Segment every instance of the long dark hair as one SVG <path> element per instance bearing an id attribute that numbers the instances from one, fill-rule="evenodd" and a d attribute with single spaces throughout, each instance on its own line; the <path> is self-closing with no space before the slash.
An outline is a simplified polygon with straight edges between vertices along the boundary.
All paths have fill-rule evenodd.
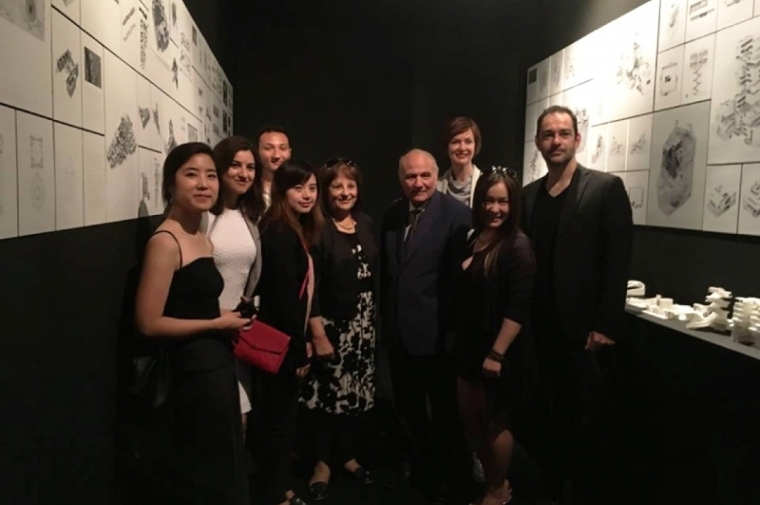
<path id="1" fill-rule="evenodd" d="M 288 203 L 286 194 L 289 189 L 306 183 L 312 175 L 317 182 L 315 171 L 311 165 L 303 160 L 284 160 L 275 173 L 271 190 L 272 203 L 261 219 L 260 226 L 262 232 L 272 225 L 280 227 L 287 226 L 293 229 L 298 235 L 305 247 L 310 248 L 319 242 L 322 229 L 324 225 L 324 219 L 320 208 L 319 201 L 316 201 L 312 211 L 304 215 L 297 215 Z"/>
<path id="2" fill-rule="evenodd" d="M 224 211 L 226 198 L 230 191 L 227 187 L 222 177 L 230 168 L 237 153 L 243 151 L 251 152 L 254 157 L 256 173 L 260 168 L 253 144 L 243 136 L 233 136 L 222 140 L 213 148 L 213 157 L 220 180 L 219 197 L 214 206 L 210 209 L 211 213 L 218 216 Z M 260 186 L 252 184 L 248 191 L 239 197 L 237 203 L 241 210 L 253 223 L 257 223 L 263 212 L 264 204 Z"/>
<path id="3" fill-rule="evenodd" d="M 485 206 L 486 197 L 490 188 L 502 182 L 506 187 L 509 201 L 509 214 L 497 231 L 493 239 L 483 250 L 484 254 L 478 255 L 478 260 L 473 266 L 476 272 L 481 272 L 487 275 L 497 272 L 498 264 L 496 260 L 503 251 L 512 246 L 515 237 L 519 231 L 519 223 L 521 208 L 521 200 L 520 189 L 516 175 L 509 170 L 502 167 L 496 167 L 484 172 L 479 178 L 474 190 L 472 211 L 474 228 L 473 236 L 477 237 L 487 226 L 486 222 L 487 216 Z"/>
<path id="4" fill-rule="evenodd" d="M 177 146 L 170 151 L 165 160 L 163 165 L 162 196 L 167 208 L 172 204 L 172 194 L 176 181 L 176 175 L 180 168 L 190 160 L 194 156 L 200 154 L 205 154 L 212 158 L 214 157 L 211 149 L 207 144 L 199 142 L 192 142 L 183 144 Z"/>

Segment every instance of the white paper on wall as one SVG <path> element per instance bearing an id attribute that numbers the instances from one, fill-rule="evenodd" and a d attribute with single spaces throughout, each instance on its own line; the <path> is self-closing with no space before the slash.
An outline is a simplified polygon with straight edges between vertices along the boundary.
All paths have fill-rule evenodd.
<path id="1" fill-rule="evenodd" d="M 193 110 L 195 93 L 193 65 L 195 47 L 192 41 L 192 32 L 195 26 L 187 8 L 182 2 L 171 2 L 172 14 L 172 41 L 177 49 L 175 56 L 178 70 L 179 89 L 175 98 L 182 106 L 191 111 Z"/>
<path id="2" fill-rule="evenodd" d="M 608 124 L 591 126 L 587 145 L 588 155 L 586 163 L 589 168 L 599 171 L 604 172 L 605 168 L 606 154 L 608 147 L 608 137 L 607 139 Z M 579 159 L 582 165 L 584 160 Z"/>
<path id="3" fill-rule="evenodd" d="M 82 65 L 82 106 L 83 124 L 85 129 L 103 134 L 105 130 L 105 114 L 104 109 L 105 101 L 103 88 L 104 84 L 104 75 L 103 58 L 104 50 L 102 46 L 88 35 L 83 32 L 81 33 L 82 49 L 81 57 Z"/>
<path id="4" fill-rule="evenodd" d="M 52 0 L 52 6 L 56 8 L 75 23 L 78 25 L 81 25 L 80 16 L 80 0 Z"/>
<path id="5" fill-rule="evenodd" d="M 757 65 L 760 54 L 760 18 L 753 19 L 719 32 L 716 37 L 714 69 L 712 87 L 709 164 L 737 163 L 760 161 L 760 103 L 757 98 L 757 90 L 760 85 L 760 74 L 758 74 Z"/>
<path id="6" fill-rule="evenodd" d="M 603 95 L 603 115 L 599 122 L 608 122 L 628 118 L 653 111 L 654 101 L 655 77 L 657 50 L 657 24 L 653 23 L 658 14 L 658 3 L 652 0 L 605 26 L 599 31 L 607 34 L 603 59 L 599 67 L 600 90 Z"/>
<path id="7" fill-rule="evenodd" d="M 537 120 L 540 115 L 549 105 L 549 99 L 545 99 L 534 103 L 527 106 L 526 111 L 525 136 L 524 142 L 530 142 L 534 140 L 536 134 L 537 124 Z M 213 108 L 216 103 L 211 106 L 213 117 Z"/>
<path id="8" fill-rule="evenodd" d="M 0 239 L 18 237 L 18 209 L 17 192 L 16 123 L 14 110 L 0 105 Z"/>
<path id="9" fill-rule="evenodd" d="M 653 142 L 650 160 L 649 191 L 647 217 L 647 225 L 701 230 L 703 219 L 709 112 L 709 102 L 699 103 L 654 113 L 653 126 Z"/>
<path id="10" fill-rule="evenodd" d="M 139 0 L 120 0 L 119 4 L 120 10 L 120 20 L 119 22 L 121 49 L 119 54 L 127 63 L 139 72 L 141 71 L 141 26 L 145 27 L 145 19 L 144 15 L 147 15 L 147 10 Z"/>
<path id="11" fill-rule="evenodd" d="M 760 16 L 760 0 L 754 0 L 754 16 Z"/>
<path id="12" fill-rule="evenodd" d="M 121 11 L 119 3 L 111 0 L 80 0 L 81 4 L 81 18 L 82 28 L 96 39 L 104 46 L 116 54 L 121 56 Z"/>
<path id="13" fill-rule="evenodd" d="M 712 84 L 715 55 L 715 33 L 687 43 L 684 50 L 683 76 L 682 93 L 683 97 L 682 101 L 684 105 L 710 99 L 712 91 Z"/>
<path id="14" fill-rule="evenodd" d="M 586 151 L 588 143 L 589 130 L 593 119 L 593 108 L 596 103 L 594 91 L 595 82 L 588 82 L 564 92 L 562 98 L 564 106 L 572 110 L 576 116 L 578 123 L 578 132 L 581 137 L 580 145 L 577 150 L 578 159 L 585 161 Z"/>
<path id="15" fill-rule="evenodd" d="M 659 54 L 657 62 L 657 73 L 655 93 L 655 103 L 654 107 L 655 111 L 679 106 L 682 100 L 684 46 L 681 45 Z"/>
<path id="16" fill-rule="evenodd" d="M 84 187 L 83 164 L 83 149 L 82 130 L 57 123 L 54 125 L 55 157 L 55 182 L 56 230 L 76 228 L 84 226 Z"/>
<path id="17" fill-rule="evenodd" d="M 584 83 L 592 79 L 595 67 L 598 64 L 597 57 L 599 47 L 597 45 L 598 30 L 577 41 L 564 49 L 563 54 L 562 79 L 562 90 L 564 91 Z"/>
<path id="18" fill-rule="evenodd" d="M 653 115 L 648 114 L 630 119 L 628 129 L 626 170 L 630 171 L 649 170 L 651 148 L 652 144 L 652 137 Z"/>
<path id="19" fill-rule="evenodd" d="M 527 102 L 532 103 L 548 97 L 549 93 L 549 82 L 550 58 L 544 60 L 528 69 L 527 76 Z M 225 92 L 226 84 L 225 80 L 220 79 L 220 85 L 221 89 L 220 98 L 223 105 L 225 105 Z"/>
<path id="20" fill-rule="evenodd" d="M 684 43 L 685 35 L 687 12 L 687 0 L 662 0 L 660 6 L 660 22 L 659 35 L 658 52 L 662 52 Z"/>
<path id="21" fill-rule="evenodd" d="M 140 180 L 139 189 L 139 197 L 140 205 L 138 215 L 142 217 L 157 215 L 163 213 L 163 206 L 161 186 L 162 184 L 162 166 L 164 158 L 163 155 L 140 147 L 139 154 Z"/>
<path id="22" fill-rule="evenodd" d="M 19 223 L 19 236 L 55 231 L 55 174 L 52 121 L 18 111 L 16 115 Z"/>
<path id="23" fill-rule="evenodd" d="M 84 189 L 84 218 L 86 226 L 106 223 L 106 173 L 105 140 L 103 136 L 83 131 L 83 167 Z"/>
<path id="24" fill-rule="evenodd" d="M 605 171 L 611 173 L 622 172 L 626 170 L 628 125 L 628 120 L 609 123 L 606 136 L 607 140 Z"/>
<path id="25" fill-rule="evenodd" d="M 717 32 L 728 27 L 750 19 L 753 15 L 753 0 L 719 0 L 717 10 Z"/>
<path id="26" fill-rule="evenodd" d="M 686 41 L 690 41 L 710 34 L 716 31 L 717 17 L 717 6 L 718 0 L 688 0 L 687 7 Z"/>
<path id="27" fill-rule="evenodd" d="M 760 235 L 760 164 L 745 164 L 742 168 L 740 199 L 739 218 L 738 233 L 746 235 Z"/>
<path id="28" fill-rule="evenodd" d="M 125 64 L 106 51 L 104 60 L 105 68 L 105 88 L 106 104 L 105 108 L 106 126 L 105 142 L 107 171 L 107 221 L 112 222 L 135 218 L 138 210 L 138 162 L 136 129 L 139 128 L 139 121 L 137 101 L 137 74 Z"/>
<path id="29" fill-rule="evenodd" d="M 633 221 L 634 225 L 646 225 L 647 202 L 649 187 L 649 171 L 634 171 L 632 172 L 627 172 L 623 175 L 623 179 L 632 209 Z"/>
<path id="30" fill-rule="evenodd" d="M 54 119 L 76 126 L 82 127 L 82 91 L 84 79 L 84 66 L 82 62 L 82 52 L 80 36 L 80 29 L 57 11 L 53 9 L 52 20 L 52 51 L 54 57 L 52 63 L 54 110 Z"/>
<path id="31" fill-rule="evenodd" d="M 705 211 L 704 209 L 703 231 L 726 233 L 737 233 L 741 176 L 741 165 L 707 166 L 706 178 Z"/>
<path id="32" fill-rule="evenodd" d="M 523 179 L 522 177 L 523 186 L 525 186 L 545 175 L 547 172 L 546 164 L 541 154 L 538 150 L 534 142 L 524 144 Z"/>
<path id="33" fill-rule="evenodd" d="M 29 0 L 25 2 L 17 0 L 0 0 L 0 68 L 4 69 L 0 83 L 0 102 L 15 107 L 48 117 L 52 117 L 53 111 L 51 45 L 51 12 L 50 3 L 42 0 Z"/>

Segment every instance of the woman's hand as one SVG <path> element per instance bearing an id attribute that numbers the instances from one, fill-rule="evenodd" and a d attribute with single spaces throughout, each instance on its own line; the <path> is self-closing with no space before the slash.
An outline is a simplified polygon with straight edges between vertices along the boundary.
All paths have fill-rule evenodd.
<path id="1" fill-rule="evenodd" d="M 482 367 L 483 374 L 485 377 L 492 378 L 501 377 L 502 363 L 494 359 L 490 356 L 487 356 L 484 360 Z"/>
<path id="2" fill-rule="evenodd" d="M 236 332 L 244 329 L 252 323 L 252 319 L 241 317 L 240 313 L 231 311 L 223 310 L 220 317 L 216 318 L 214 322 L 217 329 L 221 330 L 236 331 Z"/>
<path id="3" fill-rule="evenodd" d="M 310 364 L 307 364 L 306 366 L 296 369 L 296 377 L 301 378 L 303 378 L 307 376 L 310 370 Z"/>
<path id="4" fill-rule="evenodd" d="M 317 359 L 325 361 L 332 361 L 335 357 L 335 352 L 334 348 L 329 340 L 326 335 L 322 335 L 318 336 L 315 335 L 312 340 L 316 354 Z"/>

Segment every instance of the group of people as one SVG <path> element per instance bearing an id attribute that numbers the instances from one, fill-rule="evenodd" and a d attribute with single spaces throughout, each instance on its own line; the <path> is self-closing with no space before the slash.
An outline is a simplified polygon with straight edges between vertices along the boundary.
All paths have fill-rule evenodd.
<path id="1" fill-rule="evenodd" d="M 364 415 L 374 407 L 376 338 L 380 335 L 388 353 L 401 454 L 398 482 L 417 485 L 433 503 L 459 503 L 455 485 L 464 478 L 462 461 L 473 455 L 484 471 L 485 486 L 476 504 L 499 505 L 509 502 L 513 491 L 507 478 L 516 440 L 539 462 L 548 498 L 560 499 L 564 482 L 571 478 L 573 503 L 608 503 L 609 471 L 604 363 L 621 330 L 632 230 L 631 208 L 620 178 L 582 168 L 574 158 L 580 139 L 575 116 L 568 108 L 550 107 L 537 120 L 536 143 L 550 169 L 548 175 L 521 190 L 515 172 L 498 166 L 482 171 L 472 163 L 482 144 L 480 129 L 471 118 L 458 117 L 446 124 L 445 137 L 451 167 L 441 174 L 431 153 L 413 148 L 399 159 L 398 177 L 404 196 L 389 205 L 378 228 L 361 209 L 362 173 L 355 160 L 331 158 L 316 169 L 303 160 L 292 159 L 288 136 L 281 128 L 265 127 L 254 142 L 234 136 L 212 148 L 202 143 L 181 144 L 168 154 L 163 171 L 163 196 L 167 204 L 165 218 L 147 244 L 137 293 L 135 321 L 140 335 L 159 344 L 170 358 L 172 379 L 166 403 L 153 415 L 148 487 L 157 502 L 250 504 L 244 434 L 253 407 L 263 437 L 256 449 L 269 504 L 298 505 L 327 498 L 332 474 L 338 470 L 359 484 L 372 484 L 374 475 L 355 459 L 355 438 Z M 251 327 L 253 320 L 237 311 L 238 304 L 255 301 L 256 318 L 290 337 L 287 355 L 276 373 L 267 373 L 233 357 L 238 333 Z M 307 496 L 296 495 L 290 473 L 297 430 L 310 433 L 314 465 Z M 300 411 L 307 426 L 296 425 Z"/>

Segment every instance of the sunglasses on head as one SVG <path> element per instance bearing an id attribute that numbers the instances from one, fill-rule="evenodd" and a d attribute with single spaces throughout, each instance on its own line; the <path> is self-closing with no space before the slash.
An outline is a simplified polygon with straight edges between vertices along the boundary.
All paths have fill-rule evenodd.
<path id="1" fill-rule="evenodd" d="M 325 162 L 324 166 L 327 168 L 331 168 L 337 165 L 341 164 L 345 164 L 345 165 L 353 168 L 357 166 L 357 164 L 354 160 L 347 158 L 331 158 Z"/>
<path id="2" fill-rule="evenodd" d="M 488 171 L 491 173 L 496 173 L 505 177 L 508 177 L 517 180 L 517 172 L 513 169 L 501 166 L 492 166 Z"/>

